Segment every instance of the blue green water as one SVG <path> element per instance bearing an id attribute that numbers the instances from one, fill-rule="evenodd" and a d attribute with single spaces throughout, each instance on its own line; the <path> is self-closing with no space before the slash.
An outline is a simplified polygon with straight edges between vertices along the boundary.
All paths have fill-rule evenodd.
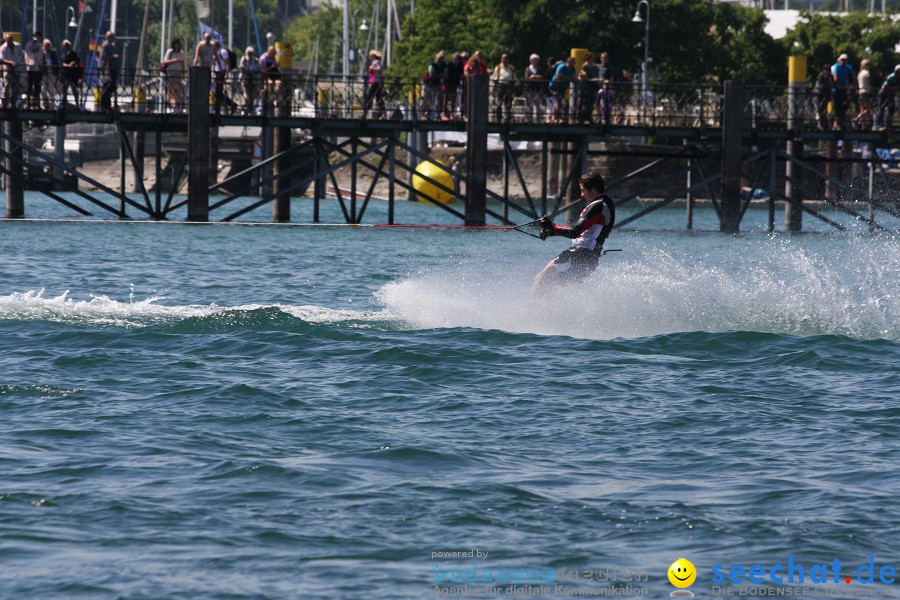
<path id="1" fill-rule="evenodd" d="M 584 284 L 528 300 L 529 280 L 567 241 L 541 241 L 510 231 L 95 223 L 0 222 L 0 598 L 436 598 L 439 574 L 470 569 L 597 570 L 607 565 L 648 572 L 644 588 L 655 598 L 674 590 L 664 572 L 681 555 L 697 565 L 696 597 L 712 598 L 713 565 L 785 564 L 789 555 L 807 568 L 839 559 L 850 576 L 873 555 L 875 566 L 898 565 L 900 391 L 900 237 L 865 233 L 724 236 L 714 232 L 682 233 L 682 212 L 656 214 L 645 229 L 614 232 L 598 271 Z M 400 205 L 397 211 L 405 222 L 448 222 L 432 206 Z M 893 591 L 876 583 L 834 584 L 809 594 L 823 597 L 838 589 Z M 435 552 L 488 551 L 485 558 L 432 558 Z M 524 597 L 523 583 L 503 586 L 501 597 Z M 536 597 L 571 597 L 553 587 Z M 46 209 L 32 198 L 31 215 Z"/>

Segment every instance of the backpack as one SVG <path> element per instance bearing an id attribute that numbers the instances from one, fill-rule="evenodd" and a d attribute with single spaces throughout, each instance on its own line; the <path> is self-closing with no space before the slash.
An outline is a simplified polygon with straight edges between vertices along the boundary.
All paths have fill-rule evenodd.
<path id="1" fill-rule="evenodd" d="M 235 52 L 231 49 L 227 49 L 228 55 L 228 70 L 231 71 L 236 70 L 238 65 L 237 56 Z"/>

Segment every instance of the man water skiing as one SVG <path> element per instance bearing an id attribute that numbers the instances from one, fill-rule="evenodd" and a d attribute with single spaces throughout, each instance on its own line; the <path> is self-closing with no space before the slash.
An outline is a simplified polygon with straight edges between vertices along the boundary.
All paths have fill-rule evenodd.
<path id="1" fill-rule="evenodd" d="M 605 182 L 602 176 L 595 172 L 588 172 L 578 180 L 582 196 L 588 203 L 572 227 L 556 226 L 548 215 L 540 219 L 541 239 L 553 236 L 573 238 L 572 246 L 553 260 L 535 277 L 532 292 L 532 296 L 542 287 L 582 281 L 596 269 L 603 245 L 615 223 L 615 206 L 611 198 L 605 194 Z"/>

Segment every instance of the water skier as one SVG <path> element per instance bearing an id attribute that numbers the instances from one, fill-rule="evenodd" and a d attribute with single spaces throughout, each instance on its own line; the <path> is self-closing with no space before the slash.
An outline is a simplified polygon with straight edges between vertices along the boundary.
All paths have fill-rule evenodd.
<path id="1" fill-rule="evenodd" d="M 556 226 L 548 215 L 539 220 L 541 231 L 540 236 L 542 240 L 552 236 L 561 236 L 573 239 L 572 246 L 561 253 L 536 275 L 532 289 L 532 296 L 543 287 L 566 283 L 580 283 L 596 269 L 603 245 L 615 223 L 615 205 L 611 198 L 605 194 L 605 182 L 602 176 L 595 172 L 588 172 L 579 179 L 580 193 L 587 203 L 578 220 L 570 227 Z"/>

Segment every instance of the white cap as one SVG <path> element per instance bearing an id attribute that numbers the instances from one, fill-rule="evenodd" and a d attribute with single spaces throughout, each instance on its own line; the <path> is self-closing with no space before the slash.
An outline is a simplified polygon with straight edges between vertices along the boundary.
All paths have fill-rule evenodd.
<path id="1" fill-rule="evenodd" d="M 529 58 L 529 60 L 536 60 L 534 59 L 540 60 L 540 56 L 537 54 L 531 54 Z"/>
<path id="2" fill-rule="evenodd" d="M 846 53 L 842 53 L 838 58 L 838 60 L 848 60 L 848 56 Z"/>

